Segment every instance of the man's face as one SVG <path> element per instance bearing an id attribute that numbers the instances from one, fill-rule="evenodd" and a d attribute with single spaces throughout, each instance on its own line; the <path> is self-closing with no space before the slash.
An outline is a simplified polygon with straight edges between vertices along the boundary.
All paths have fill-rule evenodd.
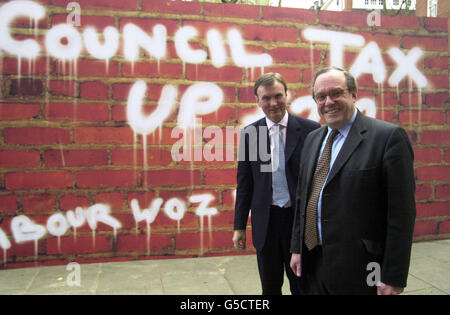
<path id="1" fill-rule="evenodd" d="M 287 96 L 282 83 L 277 81 L 271 86 L 263 87 L 265 86 L 259 86 L 257 90 L 257 100 L 258 106 L 262 109 L 265 114 L 267 118 L 276 123 L 278 123 L 284 116 L 286 112 L 286 100 Z"/>
<path id="2" fill-rule="evenodd" d="M 330 127 L 333 129 L 338 129 L 347 123 L 351 118 L 355 109 L 356 93 L 349 93 L 345 76 L 341 71 L 331 70 L 321 75 L 315 80 L 314 93 L 317 105 L 318 112 L 323 121 Z"/>

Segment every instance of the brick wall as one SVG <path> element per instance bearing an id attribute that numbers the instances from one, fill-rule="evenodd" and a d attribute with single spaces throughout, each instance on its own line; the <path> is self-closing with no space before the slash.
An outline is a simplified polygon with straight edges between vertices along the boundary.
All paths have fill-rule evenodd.
<path id="1" fill-rule="evenodd" d="M 321 66 L 332 64 L 349 68 L 357 76 L 360 89 L 358 107 L 366 114 L 399 124 L 406 128 L 414 146 L 417 187 L 417 220 L 414 234 L 416 241 L 450 237 L 450 143 L 448 102 L 449 64 L 447 19 L 382 16 L 380 26 L 368 27 L 365 13 L 314 11 L 284 8 L 154 0 L 109 1 L 103 0 L 79 0 L 81 11 L 80 26 L 66 8 L 68 0 L 0 2 L 0 244 L 1 268 L 32 266 L 39 264 L 63 264 L 71 261 L 86 262 L 235 254 L 231 244 L 236 167 L 236 138 L 231 131 L 258 116 L 252 90 L 254 80 L 263 72 L 278 71 L 289 81 L 291 113 L 318 120 L 309 92 L 312 74 Z M 112 27 L 111 34 L 92 39 L 85 31 L 92 26 L 101 34 L 106 27 Z"/>

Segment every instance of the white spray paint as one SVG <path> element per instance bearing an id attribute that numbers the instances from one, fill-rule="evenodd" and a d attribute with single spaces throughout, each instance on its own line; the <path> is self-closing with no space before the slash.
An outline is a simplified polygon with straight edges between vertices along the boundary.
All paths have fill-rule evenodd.
<path id="1" fill-rule="evenodd" d="M 11 249 L 11 244 L 7 236 L 1 228 L 0 229 L 0 245 L 3 249 L 3 263 L 5 266 L 7 259 L 7 251 L 10 247 Z"/>
<path id="2" fill-rule="evenodd" d="M 208 82 L 203 82 L 201 83 L 197 83 L 191 86 L 187 89 L 182 97 L 178 117 L 178 125 L 182 127 L 193 128 L 195 125 L 195 119 L 196 115 L 204 115 L 217 111 L 222 104 L 223 98 L 223 91 L 217 84 Z"/>
<path id="3" fill-rule="evenodd" d="M 218 30 L 212 29 L 207 32 L 207 41 L 209 49 L 212 64 L 216 67 L 219 68 L 225 65 L 227 56 L 226 55 L 225 47 L 224 44 L 223 39 L 221 35 Z"/>
<path id="4" fill-rule="evenodd" d="M 378 83 L 382 83 L 386 77 L 386 70 L 379 47 L 375 42 L 369 42 L 361 51 L 353 65 L 350 70 L 350 72 L 355 78 L 359 77 L 363 73 L 367 73 L 372 74 L 373 80 Z"/>
<path id="5" fill-rule="evenodd" d="M 180 199 L 176 198 L 171 198 L 165 203 L 164 210 L 167 216 L 173 220 L 177 221 L 177 228 L 178 234 L 180 231 L 180 222 L 182 218 L 183 218 L 186 210 L 186 207 L 185 202 Z"/>
<path id="6" fill-rule="evenodd" d="M 329 43 L 330 46 L 331 66 L 343 67 L 343 60 L 344 48 L 345 46 L 356 47 L 361 47 L 365 44 L 365 39 L 360 35 L 343 32 L 329 31 L 320 29 L 308 28 L 303 31 L 304 37 L 308 40 L 312 42 L 324 42 Z"/>
<path id="7" fill-rule="evenodd" d="M 265 53 L 261 54 L 250 54 L 245 51 L 245 49 L 241 33 L 237 29 L 232 29 L 228 31 L 228 39 L 232 57 L 235 64 L 240 67 L 245 68 L 259 67 L 263 68 L 272 64 L 272 58 L 269 54 Z"/>
<path id="8" fill-rule="evenodd" d="M 153 37 L 151 37 L 144 31 L 139 27 L 131 23 L 129 23 L 124 26 L 123 32 L 124 44 L 124 53 L 125 59 L 133 63 L 139 56 L 140 47 L 144 48 L 151 56 L 155 57 L 158 61 L 166 56 L 166 49 L 167 31 L 165 25 L 158 24 L 153 27 Z"/>
<path id="9" fill-rule="evenodd" d="M 197 64 L 205 61 L 207 57 L 206 52 L 200 49 L 192 49 L 189 45 L 189 40 L 194 37 L 198 35 L 197 29 L 191 26 L 184 26 L 177 30 L 175 34 L 175 47 L 178 55 L 184 62 Z"/>
<path id="10" fill-rule="evenodd" d="M 100 44 L 95 28 L 86 28 L 83 33 L 83 37 L 86 49 L 94 57 L 100 59 L 104 59 L 106 64 L 106 70 L 108 70 L 109 59 L 115 55 L 118 49 L 119 45 L 119 33 L 116 28 L 109 26 L 104 29 L 103 33 L 104 37 L 104 45 Z"/>
<path id="11" fill-rule="evenodd" d="M 60 250 L 60 237 L 66 233 L 69 227 L 69 225 L 64 215 L 60 213 L 56 213 L 49 217 L 47 221 L 47 231 L 51 234 L 57 236 L 58 250 L 59 252 Z"/>
<path id="12" fill-rule="evenodd" d="M 142 221 L 146 221 L 147 241 L 147 255 L 151 254 L 150 253 L 150 245 L 151 225 L 154 221 L 159 212 L 160 209 L 163 202 L 163 198 L 156 198 L 151 203 L 150 207 L 142 210 L 141 209 L 137 200 L 133 199 L 130 204 L 136 224 L 136 234 L 138 231 L 138 223 Z"/>
<path id="13" fill-rule="evenodd" d="M 426 78 L 417 68 L 416 64 L 423 54 L 423 51 L 419 48 L 415 47 L 409 52 L 406 57 L 401 50 L 397 48 L 391 48 L 388 52 L 389 56 L 397 63 L 397 68 L 392 74 L 388 81 L 391 86 L 398 86 L 399 82 L 408 76 L 416 83 L 419 88 L 424 88 L 428 83 Z"/>
<path id="14" fill-rule="evenodd" d="M 218 212 L 217 208 L 209 207 L 209 203 L 215 200 L 214 196 L 210 194 L 201 194 L 197 195 L 193 195 L 189 197 L 189 202 L 194 203 L 200 203 L 196 211 L 196 215 L 200 216 L 200 229 L 201 255 L 203 255 L 204 248 L 203 235 L 203 218 L 205 215 L 208 216 L 208 227 L 210 247 L 211 247 L 212 233 L 211 216 L 216 215 Z"/>
<path id="15" fill-rule="evenodd" d="M 66 214 L 68 222 L 72 226 L 74 235 L 74 240 L 76 243 L 77 228 L 82 226 L 85 224 L 86 220 L 85 212 L 82 207 L 78 207 L 74 210 L 76 211 L 68 210 Z"/>
<path id="16" fill-rule="evenodd" d="M 37 258 L 38 252 L 38 240 L 46 234 L 46 230 L 44 226 L 35 223 L 27 217 L 23 215 L 19 215 L 21 216 L 14 217 L 11 222 L 11 228 L 15 242 L 18 243 L 22 243 L 33 240 L 34 242 L 34 246 L 35 258 Z"/>

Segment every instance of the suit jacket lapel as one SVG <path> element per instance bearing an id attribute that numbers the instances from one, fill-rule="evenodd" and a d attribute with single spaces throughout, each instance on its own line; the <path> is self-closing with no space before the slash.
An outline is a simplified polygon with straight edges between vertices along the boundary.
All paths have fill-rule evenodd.
<path id="1" fill-rule="evenodd" d="M 288 122 L 286 132 L 285 156 L 286 163 L 289 160 L 297 145 L 300 143 L 301 139 L 301 128 L 293 116 L 289 114 Z"/>
<path id="2" fill-rule="evenodd" d="M 333 165 L 325 185 L 333 179 L 353 153 L 363 139 L 362 134 L 367 130 L 363 122 L 364 116 L 358 111 L 356 118 L 352 126 L 342 147 Z"/>
<path id="3" fill-rule="evenodd" d="M 310 149 L 307 151 L 312 153 L 308 156 L 308 161 L 306 173 L 307 179 L 306 178 L 307 187 L 310 187 L 311 183 L 315 170 L 318 160 L 322 143 L 327 133 L 327 126 L 324 126 L 319 129 L 321 131 L 317 134 L 320 136 L 314 138 L 310 145 Z"/>

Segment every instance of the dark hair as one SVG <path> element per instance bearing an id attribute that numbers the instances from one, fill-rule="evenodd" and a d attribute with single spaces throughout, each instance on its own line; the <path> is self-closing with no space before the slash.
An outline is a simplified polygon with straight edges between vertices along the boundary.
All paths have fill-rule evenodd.
<path id="1" fill-rule="evenodd" d="M 343 72 L 344 75 L 346 80 L 347 88 L 349 92 L 349 93 L 353 93 L 357 91 L 357 85 L 355 77 L 349 72 L 341 68 L 331 66 L 333 67 L 326 67 L 321 69 L 317 71 L 313 79 L 312 88 L 312 95 L 314 100 L 315 98 L 314 89 L 316 80 L 319 76 L 332 70 L 336 70 L 342 72 Z"/>
<path id="2" fill-rule="evenodd" d="M 286 93 L 287 91 L 287 85 L 285 79 L 280 75 L 282 74 L 270 72 L 272 73 L 267 73 L 262 75 L 255 81 L 254 88 L 254 92 L 255 96 L 258 96 L 257 91 L 260 86 L 267 87 L 271 86 L 277 81 L 281 83 L 283 86 Z"/>

